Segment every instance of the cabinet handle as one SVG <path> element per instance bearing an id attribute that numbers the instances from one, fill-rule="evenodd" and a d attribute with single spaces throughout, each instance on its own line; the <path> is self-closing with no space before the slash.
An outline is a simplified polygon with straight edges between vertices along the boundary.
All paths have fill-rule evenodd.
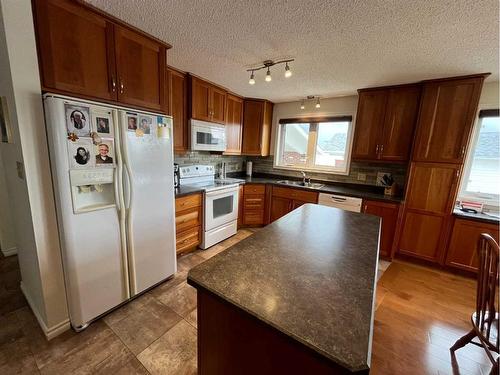
<path id="1" fill-rule="evenodd" d="M 115 77 L 112 77 L 112 92 L 116 92 L 116 82 Z"/>
<path id="2" fill-rule="evenodd" d="M 383 153 L 384 145 L 382 145 L 384 144 L 380 145 L 380 149 L 379 152 L 381 156 Z"/>
<path id="3" fill-rule="evenodd" d="M 461 151 L 461 158 L 463 158 L 465 154 L 465 148 L 466 150 L 465 146 L 462 146 Z"/>
<path id="4" fill-rule="evenodd" d="M 124 85 L 122 79 L 120 79 L 120 94 L 123 94 L 124 90 Z"/>
<path id="5" fill-rule="evenodd" d="M 377 143 L 376 148 L 376 153 L 378 156 L 379 152 L 379 146 Z"/>

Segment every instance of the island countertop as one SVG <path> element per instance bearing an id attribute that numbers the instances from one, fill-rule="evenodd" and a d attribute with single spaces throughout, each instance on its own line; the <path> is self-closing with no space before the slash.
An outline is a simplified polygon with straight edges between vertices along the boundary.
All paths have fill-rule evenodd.
<path id="1" fill-rule="evenodd" d="M 380 219 L 374 216 L 317 205 L 306 204 L 223 252 L 192 269 L 188 276 L 188 284 L 212 293 L 311 349 L 320 355 L 351 372 L 369 370 L 370 361 L 374 298 L 378 258 Z"/>

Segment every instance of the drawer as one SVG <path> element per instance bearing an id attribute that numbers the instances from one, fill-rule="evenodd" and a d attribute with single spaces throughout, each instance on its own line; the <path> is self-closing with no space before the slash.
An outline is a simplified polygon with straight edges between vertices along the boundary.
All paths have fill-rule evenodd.
<path id="1" fill-rule="evenodd" d="M 317 203 L 318 199 L 318 193 L 316 192 L 309 191 L 290 188 L 273 186 L 272 195 L 274 196 L 291 199 L 298 200 L 309 203 Z"/>
<path id="2" fill-rule="evenodd" d="M 243 217 L 243 221 L 244 225 L 262 225 L 264 222 L 264 210 L 258 210 L 254 211 L 245 211 Z"/>
<path id="3" fill-rule="evenodd" d="M 265 184 L 247 184 L 245 185 L 244 186 L 244 194 L 265 194 Z"/>
<path id="4" fill-rule="evenodd" d="M 249 194 L 244 196 L 244 209 L 247 210 L 262 210 L 264 209 L 265 197 L 266 196 L 262 195 Z"/>
<path id="5" fill-rule="evenodd" d="M 190 228 L 195 227 L 200 225 L 201 221 L 201 207 L 189 208 L 191 209 L 184 210 L 176 214 L 175 222 L 176 224 L 176 231 L 177 233 Z"/>
<path id="6" fill-rule="evenodd" d="M 180 211 L 192 208 L 201 206 L 202 204 L 202 194 L 200 193 L 195 193 L 197 194 L 193 194 L 177 198 L 176 198 L 175 202 L 175 206 L 176 214 Z"/>
<path id="7" fill-rule="evenodd" d="M 190 248 L 197 246 L 200 242 L 200 227 L 198 226 L 179 233 L 177 234 L 176 245 L 176 252 L 178 253 Z"/>

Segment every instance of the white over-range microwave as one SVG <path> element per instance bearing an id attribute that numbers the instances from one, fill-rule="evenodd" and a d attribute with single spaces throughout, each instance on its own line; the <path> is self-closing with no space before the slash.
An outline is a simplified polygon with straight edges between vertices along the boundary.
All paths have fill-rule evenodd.
<path id="1" fill-rule="evenodd" d="M 226 150 L 226 139 L 225 126 L 223 125 L 213 123 L 197 120 L 191 120 L 191 149 L 201 151 L 220 151 L 222 152 Z"/>

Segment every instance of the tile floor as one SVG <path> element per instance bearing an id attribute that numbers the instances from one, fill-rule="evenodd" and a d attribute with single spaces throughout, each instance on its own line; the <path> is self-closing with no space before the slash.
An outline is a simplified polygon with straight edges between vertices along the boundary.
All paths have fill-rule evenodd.
<path id="1" fill-rule="evenodd" d="M 233 237 L 204 251 L 198 251 L 179 259 L 179 272 L 175 277 L 94 323 L 81 333 L 68 331 L 48 342 L 45 338 L 19 289 L 20 278 L 16 257 L 0 258 L 0 374 L 195 374 L 197 350 L 196 291 L 186 284 L 187 273 L 190 268 L 226 249 L 235 243 L 253 234 L 254 229 L 243 229 Z M 380 375 L 418 374 L 449 375 L 487 374 L 490 364 L 481 349 L 471 345 L 459 351 L 453 362 L 448 351 L 449 346 L 469 329 L 469 313 L 473 310 L 475 285 L 473 280 L 410 264 L 396 261 L 389 265 L 384 263 L 381 268 L 381 277 L 378 283 L 371 374 Z"/>

